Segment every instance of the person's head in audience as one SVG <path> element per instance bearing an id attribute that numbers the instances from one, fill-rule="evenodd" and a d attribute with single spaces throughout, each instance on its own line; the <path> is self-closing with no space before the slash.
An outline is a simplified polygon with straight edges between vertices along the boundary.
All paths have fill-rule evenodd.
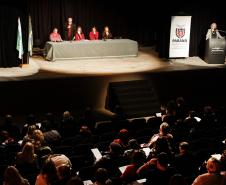
<path id="1" fill-rule="evenodd" d="M 172 176 L 171 176 L 170 180 L 169 185 L 188 185 L 184 177 L 180 174 L 176 174 Z"/>
<path id="2" fill-rule="evenodd" d="M 170 128 L 168 124 L 169 123 L 163 122 L 160 126 L 159 133 L 164 136 L 168 134 L 169 134 L 170 130 Z"/>
<path id="3" fill-rule="evenodd" d="M 119 143 L 123 148 L 127 148 L 128 146 L 129 137 L 129 133 L 127 129 L 121 129 L 118 134 L 118 139 L 115 139 L 114 142 Z"/>
<path id="4" fill-rule="evenodd" d="M 34 114 L 29 114 L 27 118 L 27 124 L 30 125 L 35 125 L 36 123 L 36 118 Z"/>
<path id="5" fill-rule="evenodd" d="M 137 150 L 141 148 L 140 145 L 136 139 L 130 139 L 128 143 L 128 148 L 131 149 Z"/>
<path id="6" fill-rule="evenodd" d="M 177 107 L 183 107 L 185 103 L 185 101 L 183 97 L 177 97 L 176 100 Z"/>
<path id="7" fill-rule="evenodd" d="M 109 145 L 110 154 L 117 156 L 122 154 L 123 150 L 121 145 L 117 143 L 113 142 Z"/>
<path id="8" fill-rule="evenodd" d="M 96 172 L 95 173 L 95 178 L 96 184 L 105 185 L 106 185 L 110 183 L 109 181 L 110 181 L 109 177 L 108 172 L 105 168 L 98 168 Z"/>
<path id="9" fill-rule="evenodd" d="M 213 157 L 210 157 L 207 162 L 206 164 L 206 168 L 208 173 L 214 173 L 215 174 L 220 173 L 220 161 Z"/>
<path id="10" fill-rule="evenodd" d="M 19 172 L 16 167 L 12 166 L 8 166 L 5 171 L 4 176 L 4 180 L 3 184 L 6 185 L 29 185 L 28 181 L 22 177 L 20 173 Z"/>
<path id="11" fill-rule="evenodd" d="M 34 145 L 30 142 L 28 142 L 23 146 L 22 151 L 21 153 L 18 153 L 19 157 L 19 161 L 21 158 L 21 160 L 29 162 L 34 162 L 36 156 L 34 152 Z"/>
<path id="12" fill-rule="evenodd" d="M 27 136 L 31 136 L 32 138 L 34 131 L 38 128 L 34 125 L 29 125 L 31 126 L 28 126 L 27 132 Z"/>
<path id="13" fill-rule="evenodd" d="M 161 153 L 157 155 L 157 161 L 156 165 L 157 169 L 161 170 L 165 170 L 167 167 L 169 163 L 169 159 L 168 155 L 164 152 L 161 152 Z"/>
<path id="14" fill-rule="evenodd" d="M 1 144 L 6 145 L 14 143 L 15 140 L 11 137 L 8 131 L 4 131 L 4 130 L 0 132 L 0 138 Z"/>
<path id="15" fill-rule="evenodd" d="M 137 166 L 142 166 L 144 163 L 146 159 L 145 153 L 142 151 L 134 151 L 132 157 L 132 163 L 136 165 Z"/>
<path id="16" fill-rule="evenodd" d="M 92 132 L 91 131 L 88 127 L 89 126 L 84 125 L 83 124 L 80 128 L 79 132 L 82 137 L 88 137 L 92 136 Z"/>
<path id="17" fill-rule="evenodd" d="M 65 111 L 63 114 L 63 119 L 68 120 L 66 119 L 71 119 L 72 117 L 71 113 L 69 111 Z"/>
<path id="18" fill-rule="evenodd" d="M 188 153 L 189 149 L 189 143 L 187 142 L 181 142 L 179 145 L 179 153 L 183 155 L 184 154 Z"/>
<path id="19" fill-rule="evenodd" d="M 61 166 L 57 167 L 57 172 L 58 178 L 61 180 L 65 180 L 63 181 L 68 180 L 69 180 L 71 176 L 72 172 L 72 170 L 70 166 L 63 164 L 64 165 L 59 165 Z"/>
<path id="20" fill-rule="evenodd" d="M 35 131 L 34 129 L 33 135 L 33 139 L 34 139 L 33 143 L 36 151 L 39 150 L 41 150 L 39 149 L 43 146 L 44 142 L 44 136 L 41 130 L 37 129 Z"/>
<path id="21" fill-rule="evenodd" d="M 70 178 L 70 180 L 65 184 L 68 185 L 84 185 L 83 181 L 82 180 L 79 176 L 74 176 Z"/>
<path id="22" fill-rule="evenodd" d="M 56 183 L 59 180 L 57 174 L 57 170 L 53 161 L 49 158 L 47 158 L 47 159 L 43 164 L 42 166 L 40 175 L 44 176 L 45 177 L 48 184 Z"/>
<path id="23" fill-rule="evenodd" d="M 8 113 L 5 117 L 5 124 L 10 125 L 12 125 L 13 121 L 13 116 L 9 114 Z"/>

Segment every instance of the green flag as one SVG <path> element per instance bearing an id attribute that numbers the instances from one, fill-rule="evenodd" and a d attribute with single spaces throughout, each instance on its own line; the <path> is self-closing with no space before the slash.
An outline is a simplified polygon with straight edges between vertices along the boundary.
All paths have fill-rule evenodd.
<path id="1" fill-rule="evenodd" d="M 18 16 L 18 25 L 17 38 L 17 42 L 16 49 L 17 49 L 19 53 L 18 58 L 21 59 L 23 58 L 23 52 L 24 54 L 23 47 L 22 36 L 22 32 L 20 19 Z"/>
<path id="2" fill-rule="evenodd" d="M 31 57 L 32 55 L 33 41 L 33 37 L 32 26 L 31 17 L 29 14 L 29 28 L 28 32 L 29 30 L 28 35 L 28 51 Z"/>

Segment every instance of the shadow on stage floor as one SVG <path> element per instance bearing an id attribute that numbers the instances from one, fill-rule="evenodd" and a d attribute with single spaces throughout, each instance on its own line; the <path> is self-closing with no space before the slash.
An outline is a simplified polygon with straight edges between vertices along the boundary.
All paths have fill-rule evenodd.
<path id="1" fill-rule="evenodd" d="M 140 51 L 138 58 L 134 58 L 110 59 L 114 61 L 108 61 L 101 59 L 99 61 L 103 66 L 103 71 L 99 70 L 102 66 L 97 65 L 98 61 L 87 61 L 78 69 L 73 69 L 74 73 L 71 72 L 70 63 L 73 63 L 72 67 L 79 67 L 79 61 L 63 61 L 58 67 L 56 63 L 51 63 L 40 59 L 31 61 L 40 68 L 27 76 L 16 77 L 10 76 L 1 76 L 0 84 L 1 94 L 1 105 L 0 110 L 2 116 L 7 113 L 18 114 L 38 113 L 41 114 L 47 112 L 61 112 L 65 110 L 71 110 L 78 114 L 82 113 L 86 106 L 91 106 L 97 111 L 104 112 L 109 83 L 114 82 L 118 82 L 138 80 L 147 80 L 151 82 L 157 93 L 160 103 L 163 103 L 178 96 L 183 96 L 189 104 L 196 105 L 215 104 L 224 106 L 226 103 L 226 91 L 224 87 L 226 83 L 226 70 L 225 65 L 208 65 L 203 61 L 197 57 L 186 59 L 182 61 L 157 59 L 156 55 L 149 51 Z M 142 68 L 145 65 L 150 68 Z M 118 64 L 122 67 L 121 72 Z M 95 67 L 98 72 L 95 74 Z M 92 72 L 87 73 L 88 69 Z M 126 66 L 130 64 L 134 66 Z M 99 117 L 101 119 L 105 116 Z M 122 70 L 128 70 L 125 72 Z M 65 66 L 62 65 L 64 62 Z M 113 63 L 115 61 L 118 63 Z"/>

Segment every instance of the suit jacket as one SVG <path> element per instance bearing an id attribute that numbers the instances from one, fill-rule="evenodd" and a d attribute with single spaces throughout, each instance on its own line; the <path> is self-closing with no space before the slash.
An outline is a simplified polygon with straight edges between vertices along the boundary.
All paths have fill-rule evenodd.
<path id="1" fill-rule="evenodd" d="M 93 31 L 92 30 L 89 34 L 90 41 L 91 40 L 98 40 L 99 38 L 99 32 L 96 32 L 95 35 Z"/>
<path id="2" fill-rule="evenodd" d="M 207 40 L 212 38 L 212 34 L 211 29 L 208 29 L 206 36 L 206 40 Z M 223 38 L 220 34 L 218 30 L 216 30 L 216 35 L 218 39 L 222 39 Z"/>
<path id="3" fill-rule="evenodd" d="M 70 30 L 67 28 L 68 26 L 67 22 L 64 26 L 64 40 L 73 40 L 73 39 L 75 35 L 74 34 L 76 31 L 76 25 L 74 24 L 73 23 Z M 69 36 L 69 31 L 71 33 Z"/>

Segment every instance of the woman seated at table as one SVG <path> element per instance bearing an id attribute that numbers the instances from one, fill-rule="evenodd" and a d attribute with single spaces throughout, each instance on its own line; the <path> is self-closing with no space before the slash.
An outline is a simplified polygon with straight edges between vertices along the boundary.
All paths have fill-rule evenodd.
<path id="1" fill-rule="evenodd" d="M 105 26 L 104 30 L 102 34 L 102 36 L 103 40 L 110 39 L 112 39 L 112 35 L 108 26 Z"/>
<path id="2" fill-rule="evenodd" d="M 99 38 L 99 32 L 97 30 L 95 26 L 93 27 L 92 28 L 92 29 L 89 34 L 90 41 L 91 40 L 98 40 Z"/>
<path id="3" fill-rule="evenodd" d="M 58 33 L 58 29 L 56 28 L 54 28 L 52 33 L 51 33 L 49 37 L 50 41 L 55 42 L 61 42 L 62 40 L 61 35 Z"/>
<path id="4" fill-rule="evenodd" d="M 82 31 L 82 30 L 81 26 L 78 26 L 77 31 L 75 34 L 75 40 L 77 41 L 81 40 L 85 40 L 85 37 Z"/>

